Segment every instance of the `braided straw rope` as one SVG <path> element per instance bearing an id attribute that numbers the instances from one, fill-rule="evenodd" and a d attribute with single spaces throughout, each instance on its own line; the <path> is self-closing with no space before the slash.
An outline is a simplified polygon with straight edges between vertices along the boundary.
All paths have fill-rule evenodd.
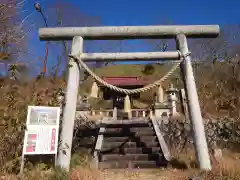
<path id="1" fill-rule="evenodd" d="M 184 59 L 192 53 L 189 52 L 183 55 L 182 55 L 180 51 L 178 51 L 180 58 L 180 60 L 175 64 L 173 66 L 162 78 L 156 81 L 151 84 L 145 86 L 141 88 L 133 89 L 128 89 L 120 88 L 116 86 L 110 84 L 105 81 L 93 72 L 81 59 L 81 54 L 80 56 L 72 55 L 70 53 L 69 57 L 71 58 L 81 65 L 81 67 L 85 69 L 95 80 L 114 91 L 126 94 L 127 95 L 144 92 L 149 90 L 157 86 L 161 85 L 164 81 L 170 77 L 179 66 Z"/>

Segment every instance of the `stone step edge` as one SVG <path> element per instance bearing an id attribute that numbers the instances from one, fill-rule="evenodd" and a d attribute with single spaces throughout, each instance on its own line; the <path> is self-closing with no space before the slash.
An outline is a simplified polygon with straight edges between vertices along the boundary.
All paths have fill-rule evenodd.
<path id="1" fill-rule="evenodd" d="M 103 125 L 123 125 L 127 124 L 125 125 L 134 124 L 146 124 L 151 123 L 150 119 L 143 119 L 137 120 L 137 119 L 135 120 L 102 120 L 100 123 Z"/>

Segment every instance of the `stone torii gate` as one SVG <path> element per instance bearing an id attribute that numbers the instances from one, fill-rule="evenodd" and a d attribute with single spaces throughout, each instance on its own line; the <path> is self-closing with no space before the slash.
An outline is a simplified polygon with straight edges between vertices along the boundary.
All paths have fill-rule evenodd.
<path id="1" fill-rule="evenodd" d="M 183 60 L 180 66 L 188 103 L 189 115 L 191 121 L 194 134 L 194 139 L 197 159 L 201 169 L 208 170 L 212 169 L 206 140 L 203 122 L 201 114 L 199 102 L 190 58 L 188 49 L 187 38 L 199 38 L 216 37 L 219 35 L 220 29 L 218 25 L 192 25 L 188 26 L 131 26 L 109 27 L 73 27 L 51 28 L 43 28 L 39 30 L 39 35 L 41 40 L 55 40 L 59 41 L 64 40 L 72 40 L 72 47 L 71 54 L 78 58 L 78 62 L 71 55 L 70 62 L 71 67 L 69 70 L 66 99 L 63 117 L 62 132 L 60 138 L 61 141 L 57 164 L 68 171 L 71 157 L 71 150 L 77 98 L 79 85 L 79 81 L 82 80 L 81 73 L 83 69 L 82 62 L 97 61 L 127 61 L 166 60 L 178 60 L 183 57 Z M 175 38 L 178 51 L 166 52 L 116 53 L 83 53 L 83 44 L 84 40 L 100 40 L 135 39 L 160 39 L 163 38 Z"/>

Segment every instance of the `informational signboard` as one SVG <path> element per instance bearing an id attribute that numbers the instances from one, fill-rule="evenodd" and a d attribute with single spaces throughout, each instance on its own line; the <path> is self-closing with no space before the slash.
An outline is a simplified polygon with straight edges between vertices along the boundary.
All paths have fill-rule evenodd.
<path id="1" fill-rule="evenodd" d="M 24 155 L 35 155 L 40 154 L 38 155 L 51 154 L 57 154 L 58 140 L 59 125 L 60 113 L 60 107 L 56 107 L 34 106 L 29 106 L 28 109 L 27 121 L 26 126 L 27 124 L 27 129 L 25 132 L 25 134 L 23 152 Z"/>

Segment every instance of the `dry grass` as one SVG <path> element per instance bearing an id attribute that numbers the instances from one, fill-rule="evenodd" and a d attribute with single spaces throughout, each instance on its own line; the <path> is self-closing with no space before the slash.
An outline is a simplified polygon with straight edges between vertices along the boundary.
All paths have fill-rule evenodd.
<path id="1" fill-rule="evenodd" d="M 39 165 L 34 168 L 30 171 L 28 171 L 22 176 L 11 174 L 6 174 L 1 176 L 0 180 L 63 180 L 120 180 L 177 180 L 187 180 L 191 177 L 200 177 L 204 180 L 240 180 L 240 169 L 239 165 L 240 161 L 237 154 L 233 156 L 233 153 L 227 152 L 223 152 L 223 158 L 219 159 L 219 163 L 213 165 L 213 170 L 208 172 L 201 172 L 191 165 L 192 161 L 194 161 L 194 154 L 191 150 L 187 152 L 178 153 L 178 156 L 174 156 L 181 162 L 186 164 L 187 169 L 177 169 L 173 167 L 169 167 L 166 169 L 148 169 L 150 170 L 142 169 L 136 169 L 104 170 L 100 170 L 90 169 L 88 165 L 82 166 L 78 166 L 72 169 L 69 174 L 66 173 L 60 170 L 53 171 L 52 169 L 44 170 L 44 166 Z"/>

